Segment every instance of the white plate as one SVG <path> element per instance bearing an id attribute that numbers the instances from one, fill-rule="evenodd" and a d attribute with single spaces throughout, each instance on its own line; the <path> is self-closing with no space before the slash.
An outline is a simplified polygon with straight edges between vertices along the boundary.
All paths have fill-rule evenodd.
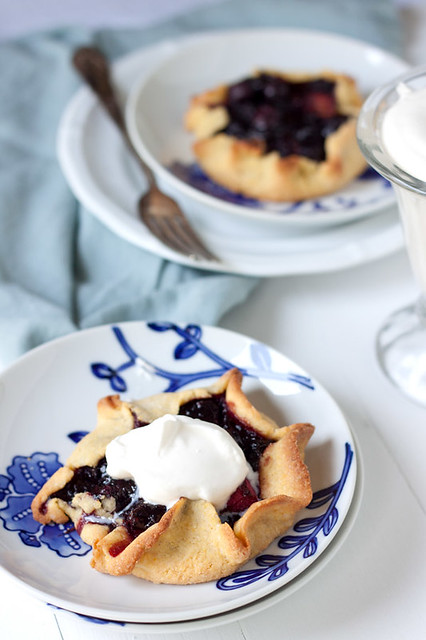
<path id="1" fill-rule="evenodd" d="M 119 622 L 144 623 L 174 623 L 218 615 L 256 602 L 290 583 L 309 569 L 334 540 L 350 509 L 354 494 L 357 472 L 356 451 L 351 431 L 339 408 L 319 383 L 280 353 L 245 336 L 216 328 L 193 325 L 181 327 L 168 323 L 133 322 L 87 330 L 49 343 L 27 354 L 0 377 L 0 538 L 0 566 L 38 597 L 56 606 L 81 614 Z M 63 525 L 43 527 L 34 521 L 29 510 L 31 500 L 45 479 L 72 451 L 75 441 L 95 425 L 97 399 L 119 390 L 125 397 L 135 398 L 170 389 L 208 384 L 231 366 L 237 366 L 245 373 L 244 390 L 258 407 L 282 423 L 305 421 L 315 423 L 316 431 L 306 453 L 306 460 L 311 472 L 314 495 L 313 504 L 299 514 L 294 528 L 243 568 L 240 578 L 233 576 L 221 581 L 191 586 L 155 585 L 130 576 L 114 577 L 101 574 L 90 568 L 87 547 L 73 530 Z"/>
<path id="2" fill-rule="evenodd" d="M 193 96 L 207 89 L 233 83 L 251 75 L 254 69 L 284 69 L 288 71 L 317 73 L 324 69 L 334 69 L 354 77 L 362 94 L 366 96 L 381 83 L 408 69 L 407 63 L 387 52 L 360 41 L 338 35 L 308 30 L 286 29 L 245 29 L 214 32 L 201 35 L 183 43 L 147 77 L 145 73 L 133 83 L 126 108 L 126 118 L 129 134 L 135 147 L 155 172 L 163 188 L 178 200 L 194 223 L 208 228 L 210 218 L 219 226 L 236 216 L 242 228 L 248 225 L 256 229 L 256 235 L 271 226 L 276 234 L 289 226 L 326 226 L 349 222 L 383 209 L 395 202 L 395 196 L 388 182 L 371 169 L 363 176 L 334 193 L 327 196 L 293 203 L 269 204 L 230 193 L 205 179 L 198 179 L 199 171 L 184 171 L 184 180 L 178 178 L 170 168 L 173 163 L 186 167 L 194 163 L 192 148 L 194 137 L 184 127 L 184 117 Z"/>
<path id="3" fill-rule="evenodd" d="M 353 223 L 320 230 L 288 228 L 282 232 L 252 232 L 248 225 L 228 223 L 225 227 L 209 230 L 202 225 L 197 230 L 223 261 L 220 265 L 196 262 L 166 248 L 152 236 L 138 218 L 136 205 L 145 183 L 138 166 L 125 147 L 119 134 L 88 89 L 82 88 L 77 92 L 64 113 L 58 132 L 58 155 L 63 172 L 77 198 L 100 220 L 115 233 L 135 245 L 168 259 L 190 266 L 214 271 L 257 276 L 275 276 L 333 271 L 377 259 L 400 249 L 404 244 L 396 208 L 392 207 L 377 215 L 365 217 Z M 176 50 L 179 44 L 175 41 L 160 43 L 152 47 L 138 51 L 116 63 L 114 69 L 116 82 L 124 101 L 135 78 L 151 71 L 153 67 Z M 182 43 L 191 42 L 195 35 L 182 39 Z"/>

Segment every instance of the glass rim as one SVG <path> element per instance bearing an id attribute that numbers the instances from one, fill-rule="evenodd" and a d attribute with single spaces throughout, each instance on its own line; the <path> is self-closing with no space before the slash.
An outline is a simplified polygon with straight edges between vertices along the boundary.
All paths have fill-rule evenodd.
<path id="1" fill-rule="evenodd" d="M 384 108 L 384 101 L 394 93 L 399 83 L 412 81 L 421 76 L 425 76 L 425 88 L 426 86 L 426 64 L 412 68 L 397 76 L 392 80 L 374 89 L 365 101 L 358 116 L 357 127 L 357 138 L 358 144 L 368 163 L 379 173 L 393 183 L 410 190 L 421 195 L 426 195 L 426 182 L 412 176 L 399 167 L 383 146 L 376 120 L 380 113 L 380 107 Z"/>

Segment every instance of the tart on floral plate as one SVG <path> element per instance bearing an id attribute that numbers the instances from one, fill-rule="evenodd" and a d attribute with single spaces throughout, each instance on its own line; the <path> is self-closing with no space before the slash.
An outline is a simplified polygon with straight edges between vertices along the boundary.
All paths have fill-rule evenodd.
<path id="1" fill-rule="evenodd" d="M 329 555 L 348 519 L 356 490 L 358 460 L 355 443 L 348 424 L 335 402 L 316 380 L 279 352 L 248 337 L 221 329 L 196 325 L 181 326 L 167 322 L 133 322 L 87 330 L 49 343 L 30 352 L 0 376 L 0 436 L 0 566 L 37 597 L 57 607 L 82 615 L 121 623 L 159 624 L 185 622 L 218 617 L 261 601 L 305 575 L 313 574 L 322 557 Z M 31 503 L 45 481 L 55 473 L 95 422 L 97 399 L 115 393 L 128 400 L 161 393 L 211 385 L 234 367 L 243 373 L 243 391 L 253 404 L 280 424 L 303 422 L 316 424 L 315 437 L 306 448 L 305 461 L 311 473 L 313 496 L 307 507 L 298 513 L 293 527 L 237 571 L 220 579 L 194 585 L 154 584 L 128 575 L 117 577 L 99 573 L 90 568 L 87 556 L 90 550 L 69 523 L 42 525 L 31 516 Z"/>
<path id="2" fill-rule="evenodd" d="M 305 449 L 314 431 L 313 424 L 297 423 L 280 427 L 252 405 L 241 389 L 242 373 L 232 367 L 210 386 L 156 394 L 131 402 L 123 402 L 118 395 L 105 396 L 98 403 L 97 427 L 79 442 L 66 463 L 51 476 L 36 495 L 31 506 L 34 518 L 42 524 L 64 524 L 71 520 L 82 540 L 93 547 L 91 566 L 104 573 L 112 575 L 131 575 L 158 583 L 187 585 L 219 580 L 235 573 L 290 528 L 298 512 L 312 501 L 312 492 L 309 472 L 303 461 Z"/>

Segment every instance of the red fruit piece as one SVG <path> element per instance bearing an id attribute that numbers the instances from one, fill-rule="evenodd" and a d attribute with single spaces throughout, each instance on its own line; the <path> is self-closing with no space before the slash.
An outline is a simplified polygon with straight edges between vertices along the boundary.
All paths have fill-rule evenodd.
<path id="1" fill-rule="evenodd" d="M 109 554 L 113 557 L 115 557 L 119 555 L 128 546 L 130 541 L 128 540 L 124 540 L 113 543 L 109 549 Z"/>
<path id="2" fill-rule="evenodd" d="M 336 103 L 334 95 L 321 92 L 312 92 L 306 96 L 305 108 L 306 110 L 319 116 L 325 118 L 331 117 L 336 114 Z"/>
<path id="3" fill-rule="evenodd" d="M 252 504 L 258 500 L 258 498 L 254 489 L 247 477 L 243 482 L 234 492 L 230 497 L 227 504 L 227 509 L 231 512 L 241 512 L 246 510 Z"/>

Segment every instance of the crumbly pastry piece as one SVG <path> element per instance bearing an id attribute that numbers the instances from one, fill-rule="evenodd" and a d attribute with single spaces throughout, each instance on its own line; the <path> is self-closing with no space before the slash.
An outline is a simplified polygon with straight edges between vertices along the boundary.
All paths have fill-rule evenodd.
<path id="1" fill-rule="evenodd" d="M 304 423 L 281 427 L 254 407 L 241 389 L 242 374 L 234 368 L 209 387 L 159 394 L 134 402 L 124 402 L 117 396 L 106 397 L 98 403 L 97 427 L 80 441 L 66 463 L 44 485 L 32 503 L 33 517 L 43 524 L 72 521 L 83 540 L 93 547 L 92 566 L 99 571 L 114 575 L 131 574 L 156 583 L 187 584 L 210 581 L 229 575 L 262 550 L 292 525 L 296 513 L 310 502 L 312 494 L 309 472 L 303 461 L 305 448 L 314 430 L 312 425 Z M 141 498 L 135 502 L 131 495 L 135 488 L 131 480 L 114 480 L 108 476 L 104 459 L 107 444 L 117 436 L 151 422 L 166 413 L 187 415 L 214 422 L 226 428 L 242 448 L 250 464 L 259 474 L 258 496 L 247 480 L 230 496 L 226 509 L 219 514 L 210 502 L 182 497 L 169 509 L 161 505 L 147 505 Z"/>
<path id="2" fill-rule="evenodd" d="M 257 199 L 275 201 L 296 201 L 325 195 L 340 189 L 366 169 L 366 162 L 359 149 L 356 138 L 356 119 L 363 101 L 352 77 L 326 70 L 317 74 L 299 73 L 282 73 L 268 70 L 261 71 L 233 85 L 221 85 L 193 97 L 185 117 L 185 126 L 197 138 L 192 147 L 198 162 L 209 177 L 219 184 L 235 192 Z"/>

